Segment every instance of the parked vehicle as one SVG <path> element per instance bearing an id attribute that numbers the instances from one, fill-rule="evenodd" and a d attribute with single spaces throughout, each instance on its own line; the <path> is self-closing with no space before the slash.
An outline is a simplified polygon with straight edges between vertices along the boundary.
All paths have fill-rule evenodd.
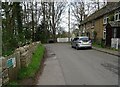
<path id="1" fill-rule="evenodd" d="M 71 41 L 71 46 L 72 48 L 76 48 L 78 50 L 80 48 L 92 48 L 92 43 L 90 39 L 86 36 L 83 36 L 75 38 Z"/>

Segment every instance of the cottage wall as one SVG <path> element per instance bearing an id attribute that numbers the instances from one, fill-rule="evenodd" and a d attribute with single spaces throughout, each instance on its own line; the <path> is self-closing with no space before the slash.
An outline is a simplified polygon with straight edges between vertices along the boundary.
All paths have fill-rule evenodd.
<path id="1" fill-rule="evenodd" d="M 89 32 L 90 36 L 91 37 L 89 38 L 94 39 L 94 30 L 97 34 L 96 39 L 97 41 L 101 41 L 101 39 L 105 39 L 104 30 L 107 23 L 107 21 L 115 21 L 115 12 L 119 11 L 120 5 L 119 6 L 120 2 L 115 2 L 113 3 L 112 1 L 112 3 L 105 6 L 99 10 L 92 14 L 83 21 L 80 26 L 82 26 L 86 25 L 85 30 L 86 36 Z M 103 23 L 103 19 L 104 19 L 105 23 L 104 25 Z M 104 17 L 105 17 L 106 17 L 105 20 Z M 94 25 L 91 24 L 95 23 L 94 24 Z"/>
<path id="2" fill-rule="evenodd" d="M 96 39 L 101 40 L 103 37 L 103 32 L 104 28 L 103 23 L 103 17 L 100 18 L 95 20 L 94 21 L 94 26 L 92 25 L 92 21 L 86 23 L 86 32 L 89 32 L 90 34 L 90 38 L 93 39 L 94 39 L 93 35 L 93 31 L 96 31 L 97 32 L 97 36 Z"/>
<path id="3" fill-rule="evenodd" d="M 95 21 L 95 25 L 94 29 L 97 33 L 97 37 L 95 37 L 99 40 L 103 38 L 103 32 L 104 28 L 103 23 L 103 17 L 100 18 L 96 20 Z"/>

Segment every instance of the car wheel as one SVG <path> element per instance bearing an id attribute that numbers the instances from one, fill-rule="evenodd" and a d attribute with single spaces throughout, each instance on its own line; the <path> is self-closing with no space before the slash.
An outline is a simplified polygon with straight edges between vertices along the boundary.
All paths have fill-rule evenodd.
<path id="1" fill-rule="evenodd" d="M 79 50 L 78 44 L 77 46 L 76 44 L 76 49 Z"/>
<path id="2" fill-rule="evenodd" d="M 71 48 L 74 48 L 72 45 Z"/>
<path id="3" fill-rule="evenodd" d="M 92 49 L 92 47 L 89 47 L 89 49 Z"/>

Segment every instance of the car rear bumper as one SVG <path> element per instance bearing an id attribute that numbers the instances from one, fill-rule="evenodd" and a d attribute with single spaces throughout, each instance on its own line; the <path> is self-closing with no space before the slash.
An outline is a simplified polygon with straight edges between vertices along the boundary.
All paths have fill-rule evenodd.
<path id="1" fill-rule="evenodd" d="M 90 44 L 78 44 L 78 47 L 81 48 L 89 48 L 90 47 L 91 49 L 92 45 Z"/>

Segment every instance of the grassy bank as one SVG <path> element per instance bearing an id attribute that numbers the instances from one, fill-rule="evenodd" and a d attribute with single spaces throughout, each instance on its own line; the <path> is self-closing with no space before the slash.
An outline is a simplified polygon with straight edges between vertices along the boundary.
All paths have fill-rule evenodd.
<path id="1" fill-rule="evenodd" d="M 40 67 L 41 63 L 45 50 L 44 46 L 40 44 L 39 44 L 36 49 L 33 55 L 32 54 L 32 59 L 30 64 L 29 64 L 27 68 L 22 68 L 19 72 L 18 76 L 18 80 L 14 81 L 8 83 L 5 87 L 21 87 L 19 83 L 19 81 L 21 81 L 25 79 L 32 78 L 34 78 L 36 74 Z"/>
<path id="2" fill-rule="evenodd" d="M 93 46 L 100 48 L 105 48 L 99 44 L 95 43 L 92 43 Z"/>
<path id="3" fill-rule="evenodd" d="M 32 61 L 31 62 L 28 66 L 27 68 L 22 68 L 19 73 L 18 78 L 18 79 L 22 80 L 20 79 L 31 78 L 32 77 L 33 78 L 38 70 L 40 66 L 42 58 L 43 58 L 44 53 L 45 49 L 43 45 L 39 44 L 41 45 L 38 45 L 38 46 L 34 53 L 32 57 Z"/>
<path id="4" fill-rule="evenodd" d="M 109 47 L 104 47 L 106 46 L 98 44 L 96 43 L 91 44 L 95 47 L 102 48 L 115 51 L 119 51 L 117 49 Z"/>

